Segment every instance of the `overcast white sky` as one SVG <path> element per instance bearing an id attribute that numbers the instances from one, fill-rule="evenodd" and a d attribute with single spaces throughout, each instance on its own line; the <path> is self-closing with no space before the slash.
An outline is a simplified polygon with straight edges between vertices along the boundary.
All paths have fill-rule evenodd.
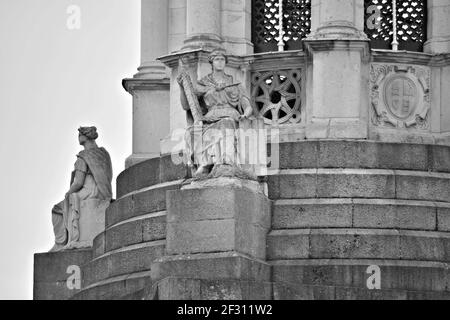
<path id="1" fill-rule="evenodd" d="M 122 89 L 121 80 L 134 74 L 139 64 L 140 20 L 140 0 L 0 0 L 0 171 L 0 299 L 32 299 L 33 253 L 48 251 L 54 242 L 51 221 L 51 207 L 61 200 L 68 188 L 71 170 L 80 148 L 77 141 L 77 128 L 81 125 L 96 125 L 99 131 L 98 143 L 109 151 L 113 161 L 115 191 L 115 178 L 124 168 L 125 158 L 131 154 L 131 96 Z M 69 16 L 66 11 L 70 5 L 77 5 L 81 10 L 81 29 L 69 30 L 66 23 Z"/>

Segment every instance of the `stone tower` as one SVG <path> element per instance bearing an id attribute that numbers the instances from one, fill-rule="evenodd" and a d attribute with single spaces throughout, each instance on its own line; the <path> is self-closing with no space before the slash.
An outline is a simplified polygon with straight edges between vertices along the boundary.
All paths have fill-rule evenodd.
<path id="1" fill-rule="evenodd" d="M 126 170 L 117 177 L 117 199 L 106 211 L 105 230 L 95 238 L 93 248 L 35 255 L 34 295 L 36 299 L 368 299 L 450 299 L 450 2 L 438 0 L 233 0 L 142 0 L 141 64 L 136 75 L 123 81 L 124 88 L 133 96 L 133 152 L 126 160 Z M 180 101 L 180 87 L 177 82 L 182 60 L 194 77 L 201 78 L 211 71 L 207 55 L 218 47 L 230 54 L 226 72 L 244 85 L 267 134 L 267 169 L 255 171 L 259 181 L 183 188 L 183 182 L 190 174 L 179 156 L 187 123 Z"/>

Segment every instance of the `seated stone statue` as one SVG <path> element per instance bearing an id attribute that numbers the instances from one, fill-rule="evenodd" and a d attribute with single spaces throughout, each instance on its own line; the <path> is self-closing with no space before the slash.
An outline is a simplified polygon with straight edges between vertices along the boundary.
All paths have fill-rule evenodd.
<path id="1" fill-rule="evenodd" d="M 112 190 L 111 186 L 112 176 L 112 167 L 109 153 L 102 147 L 98 147 L 95 141 L 99 135 L 95 127 L 82 127 L 78 129 L 79 133 L 79 143 L 85 148 L 77 156 L 72 175 L 70 189 L 66 194 L 64 200 L 54 206 L 52 210 L 52 220 L 55 237 L 55 244 L 50 251 L 56 251 L 89 247 L 91 246 L 95 236 L 104 230 L 105 222 L 105 211 L 112 199 Z"/>
<path id="2" fill-rule="evenodd" d="M 216 50 L 210 54 L 209 61 L 212 66 L 212 72 L 198 81 L 193 82 L 186 71 L 182 71 L 177 79 L 181 89 L 181 97 L 183 108 L 188 112 L 188 127 L 185 138 L 185 154 L 188 164 L 193 170 L 194 178 L 209 176 L 210 177 L 242 175 L 237 158 L 237 137 L 236 132 L 241 121 L 254 119 L 252 107 L 243 87 L 240 83 L 234 83 L 233 77 L 225 73 L 224 69 L 228 60 L 226 55 L 221 51 Z"/>

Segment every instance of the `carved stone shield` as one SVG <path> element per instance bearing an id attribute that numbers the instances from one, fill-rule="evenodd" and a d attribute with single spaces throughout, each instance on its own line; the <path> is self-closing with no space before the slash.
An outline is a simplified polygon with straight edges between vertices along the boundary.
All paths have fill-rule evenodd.
<path id="1" fill-rule="evenodd" d="M 385 87 L 385 101 L 388 111 L 395 117 L 401 120 L 405 120 L 411 116 L 415 110 L 417 106 L 418 96 L 418 92 L 417 88 L 415 84 L 410 78 L 403 76 L 399 76 L 397 75 L 388 80 Z"/>

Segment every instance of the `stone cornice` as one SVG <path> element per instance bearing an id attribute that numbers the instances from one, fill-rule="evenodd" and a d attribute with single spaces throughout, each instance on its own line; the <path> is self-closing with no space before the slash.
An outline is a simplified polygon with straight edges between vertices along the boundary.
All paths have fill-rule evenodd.
<path id="1" fill-rule="evenodd" d="M 178 66 L 180 58 L 181 60 L 182 58 L 184 63 L 189 64 L 200 62 L 208 63 L 209 54 L 213 51 L 201 49 L 194 49 L 196 50 L 181 51 L 172 53 L 168 55 L 160 57 L 156 60 L 160 61 L 170 68 L 174 68 Z M 236 56 L 227 54 L 228 60 L 228 66 L 236 68 L 240 68 L 244 65 L 249 64 L 244 57 Z"/>
<path id="2" fill-rule="evenodd" d="M 275 51 L 244 56 L 242 59 L 249 64 L 252 71 L 272 70 L 289 68 L 292 69 L 302 67 L 306 62 L 306 53 L 302 50 L 293 50 L 291 51 L 287 51 L 279 52 Z"/>
<path id="3" fill-rule="evenodd" d="M 302 41 L 306 52 L 310 57 L 314 52 L 329 51 L 359 51 L 362 53 L 362 57 L 363 61 L 367 61 L 370 57 L 370 53 L 369 46 L 370 41 L 362 39 L 357 38 L 353 39 L 326 39 L 326 38 L 318 40 L 314 39 L 314 40 L 306 38 Z"/>
<path id="4" fill-rule="evenodd" d="M 450 53 L 433 55 L 428 53 L 406 51 L 378 50 L 372 50 L 372 62 L 379 63 L 391 63 L 410 64 L 423 65 L 433 67 L 437 67 L 450 66 Z"/>
<path id="5" fill-rule="evenodd" d="M 162 79 L 144 79 L 132 78 L 122 79 L 122 85 L 126 91 L 132 94 L 136 90 L 170 90 L 170 79 L 166 78 Z"/>

